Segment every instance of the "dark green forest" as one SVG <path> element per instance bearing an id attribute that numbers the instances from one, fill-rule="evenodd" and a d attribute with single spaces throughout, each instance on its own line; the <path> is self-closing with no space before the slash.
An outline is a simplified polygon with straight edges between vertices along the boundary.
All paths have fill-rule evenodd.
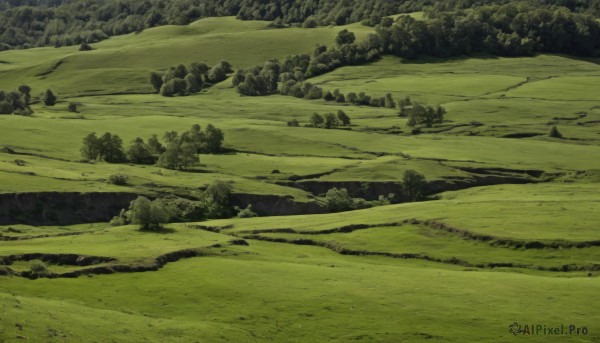
<path id="1" fill-rule="evenodd" d="M 307 0 L 263 0 L 259 1 L 243 0 L 181 0 L 177 1 L 157 0 L 24 0 L 0 0 L 0 50 L 52 45 L 59 46 L 98 42 L 111 36 L 140 31 L 147 28 L 170 24 L 183 25 L 203 17 L 224 16 L 235 16 L 243 20 L 273 20 L 276 27 L 291 26 L 341 25 L 358 22 L 371 26 L 381 25 L 380 33 L 386 37 L 383 42 L 384 51 L 404 56 L 411 56 L 419 54 L 452 55 L 477 51 L 485 51 L 509 55 L 526 55 L 535 51 L 566 52 L 583 55 L 597 55 L 600 34 L 596 17 L 600 16 L 600 0 L 531 0 L 517 1 L 495 0 L 448 0 L 444 1 L 422 0 Z M 406 19 L 393 26 L 381 18 L 390 15 L 424 10 L 430 20 L 425 22 Z"/>

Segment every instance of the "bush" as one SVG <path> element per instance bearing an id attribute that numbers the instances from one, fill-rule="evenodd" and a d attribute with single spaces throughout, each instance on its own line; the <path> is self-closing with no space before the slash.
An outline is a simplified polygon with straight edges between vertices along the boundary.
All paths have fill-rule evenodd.
<path id="1" fill-rule="evenodd" d="M 162 229 L 162 224 L 167 222 L 170 218 L 159 201 L 150 201 L 145 197 L 141 196 L 132 202 L 130 209 L 130 218 L 132 223 L 140 225 L 140 229 L 145 230 L 158 230 Z"/>
<path id="2" fill-rule="evenodd" d="M 68 111 L 71 112 L 75 112 L 76 114 L 77 110 L 77 104 L 72 102 L 71 101 L 68 105 Z"/>
<path id="3" fill-rule="evenodd" d="M 114 174 L 109 176 L 109 181 L 111 184 L 118 185 L 126 185 L 128 182 L 129 177 L 127 175 L 123 174 Z"/>
<path id="4" fill-rule="evenodd" d="M 48 274 L 48 270 L 47 266 L 43 261 L 39 260 L 34 260 L 30 262 L 29 267 L 32 274 L 32 275 L 41 276 Z"/>
<path id="5" fill-rule="evenodd" d="M 53 92 L 49 89 L 45 92 L 43 99 L 45 105 L 48 106 L 54 106 L 56 103 L 57 99 Z"/>
<path id="6" fill-rule="evenodd" d="M 237 218 L 247 218 L 258 217 L 258 214 L 252 211 L 252 205 L 250 204 L 244 209 L 239 211 L 237 216 L 239 217 Z"/>
<path id="7" fill-rule="evenodd" d="M 90 46 L 90 45 L 86 43 L 82 43 L 79 48 L 79 51 L 90 51 L 94 49 Z"/>
<path id="8" fill-rule="evenodd" d="M 293 120 L 287 122 L 287 125 L 290 127 L 298 127 L 299 125 L 299 123 L 297 119 L 293 119 Z"/>
<path id="9" fill-rule="evenodd" d="M 559 131 L 556 125 L 553 125 L 549 133 L 549 137 L 556 138 L 563 138 L 563 136 Z"/>
<path id="10" fill-rule="evenodd" d="M 216 180 L 209 186 L 207 188 L 204 194 L 204 200 L 207 211 L 207 216 L 210 218 L 226 218 L 232 215 L 232 208 L 230 204 L 232 188 L 231 185 L 220 180 Z"/>
<path id="11" fill-rule="evenodd" d="M 325 197 L 328 209 L 332 212 L 338 212 L 345 211 L 353 209 L 354 205 L 354 201 L 349 195 L 346 189 L 344 188 L 339 189 L 334 187 L 327 192 Z"/>
<path id="12" fill-rule="evenodd" d="M 402 186 L 404 193 L 404 197 L 409 201 L 416 201 L 422 199 L 423 195 L 424 187 L 426 183 L 426 179 L 424 175 L 417 172 L 413 170 L 408 170 L 404 172 Z"/>

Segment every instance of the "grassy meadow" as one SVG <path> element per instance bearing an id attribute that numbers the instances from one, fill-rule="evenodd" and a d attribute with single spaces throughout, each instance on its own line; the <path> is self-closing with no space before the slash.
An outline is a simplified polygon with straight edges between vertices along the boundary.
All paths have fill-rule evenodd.
<path id="1" fill-rule="evenodd" d="M 147 74 L 181 63 L 230 61 L 237 70 L 291 54 L 312 53 L 316 44 L 333 45 L 338 32 L 346 27 L 361 40 L 374 29 L 360 24 L 336 27 L 272 29 L 263 21 L 241 21 L 229 17 L 203 19 L 186 26 L 163 26 L 94 43 L 92 51 L 77 51 L 77 47 L 41 48 L 0 52 L 0 90 L 13 90 L 21 84 L 32 86 L 34 99 L 49 87 L 58 95 L 58 103 L 51 107 L 36 99 L 33 116 L 0 115 L 0 195 L 43 192 L 123 192 L 149 195 L 170 194 L 192 196 L 217 179 L 232 184 L 233 193 L 287 197 L 301 203 L 320 201 L 318 195 L 296 187 L 291 180 L 324 184 L 401 182 L 404 171 L 414 170 L 447 187 L 425 201 L 393 204 L 340 213 L 224 219 L 187 223 L 168 223 L 164 232 L 143 232 L 136 225 L 112 226 L 108 223 L 43 226 L 15 224 L 0 226 L 0 342 L 505 342 L 513 339 L 530 342 L 600 342 L 600 313 L 596 300 L 600 287 L 600 60 L 547 54 L 532 57 L 500 58 L 484 55 L 445 59 L 424 58 L 411 61 L 388 56 L 367 65 L 344 67 L 309 80 L 324 89 L 413 99 L 430 105 L 442 104 L 448 111 L 443 123 L 414 136 L 396 109 L 368 107 L 276 95 L 257 97 L 240 96 L 228 79 L 196 95 L 168 98 L 152 93 Z M 89 132 L 118 134 L 127 147 L 134 138 L 188 130 L 193 124 L 213 124 L 224 131 L 226 154 L 200 154 L 200 165 L 192 171 L 169 170 L 155 166 L 82 162 L 81 141 Z M 74 255 L 111 258 L 87 265 L 46 261 L 51 278 L 28 279 L 6 272 L 30 270 L 31 261 L 2 259 L 23 254 Z M 553 336 L 536 335 L 513 338 L 508 328 L 513 322 L 551 326 L 572 325 L 588 328 L 589 334 Z M 305 127 L 312 113 L 335 113 L 342 108 L 353 121 L 346 130 Z M 122 187 L 106 182 L 112 174 L 128 174 L 130 183 Z M 564 134 L 562 139 L 547 137 L 553 124 Z M 67 111 L 69 102 L 78 103 L 78 114 Z M 298 119 L 301 127 L 287 127 L 287 121 Z M 454 182 L 469 182 L 470 186 L 452 187 Z M 75 271 L 78 277 L 59 277 Z"/>

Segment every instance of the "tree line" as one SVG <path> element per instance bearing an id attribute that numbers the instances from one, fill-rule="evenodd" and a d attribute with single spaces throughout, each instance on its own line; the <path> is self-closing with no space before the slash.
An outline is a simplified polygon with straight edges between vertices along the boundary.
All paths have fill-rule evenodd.
<path id="1" fill-rule="evenodd" d="M 184 170 L 199 164 L 198 153 L 213 154 L 219 153 L 225 136 L 222 131 L 210 124 L 202 131 L 200 125 L 196 124 L 187 131 L 180 134 L 175 131 L 166 131 L 163 137 L 164 144 L 159 141 L 157 135 L 153 135 L 145 142 L 143 138 L 138 137 L 132 141 L 127 149 L 123 149 L 123 141 L 118 135 L 107 132 L 98 137 L 95 133 L 91 133 L 84 137 L 80 151 L 83 158 L 88 161 L 105 161 L 111 163 L 120 163 L 127 162 L 138 164 L 156 165 L 169 169 L 175 169 Z"/>
<path id="2" fill-rule="evenodd" d="M 258 96 L 274 94 L 279 92 L 278 82 L 282 82 L 283 93 L 301 97 L 307 96 L 311 99 L 316 99 L 322 96 L 318 88 L 312 88 L 302 84 L 306 79 L 326 73 L 342 66 L 359 65 L 376 60 L 380 57 L 381 47 L 375 34 L 369 35 L 367 39 L 359 43 L 355 42 L 355 35 L 346 29 L 339 32 L 336 38 L 336 46 L 332 48 L 322 45 L 317 45 L 312 54 L 287 55 L 282 62 L 275 59 L 245 70 L 238 68 L 231 82 L 241 95 Z"/>
<path id="3" fill-rule="evenodd" d="M 162 73 L 156 72 L 151 72 L 149 76 L 149 81 L 156 93 L 169 97 L 176 95 L 183 96 L 198 92 L 226 79 L 228 74 L 233 72 L 232 65 L 228 62 L 224 60 L 212 67 L 204 63 L 196 62 L 187 65 L 181 64 L 170 67 Z"/>
<path id="4" fill-rule="evenodd" d="M 447 57 L 482 52 L 498 55 L 511 56 L 527 56 L 537 52 L 565 53 L 573 55 L 592 56 L 600 56 L 600 24 L 593 16 L 575 13 L 564 7 L 542 7 L 523 2 L 475 7 L 467 11 L 447 12 L 432 10 L 426 11 L 427 20 L 417 20 L 409 16 L 399 16 L 395 22 L 390 18 L 385 18 L 376 27 L 383 53 L 409 58 L 414 58 L 423 55 Z"/>
<path id="5" fill-rule="evenodd" d="M 50 45 L 58 46 L 97 42 L 112 36 L 141 31 L 148 28 L 164 25 L 184 25 L 203 17 L 232 16 L 245 20 L 278 20 L 283 23 L 300 25 L 306 21 L 315 25 L 341 25 L 375 17 L 380 17 L 408 10 L 402 8 L 403 0 L 347 0 L 343 1 L 329 0 L 272 0 L 268 2 L 248 0 L 229 0 L 225 1 L 205 0 L 181 0 L 177 1 L 163 0 L 144 1 L 130 0 L 8 0 L 0 2 L 0 50 L 15 48 L 26 48 Z"/>
<path id="6" fill-rule="evenodd" d="M 407 13 L 424 10 L 435 13 L 452 12 L 464 9 L 476 9 L 483 5 L 496 4 L 523 3 L 536 8 L 544 8 L 552 10 L 560 6 L 570 12 L 595 16 L 600 16 L 600 0 L 534 0 L 526 1 L 490 0 L 448 0 L 444 1 L 422 0 L 308 0 L 304 1 L 290 0 L 272 0 L 268 1 L 236 0 L 219 1 L 211 0 L 181 0 L 177 1 L 163 0 L 144 1 L 130 0 L 6 0 L 0 2 L 0 50 L 16 48 L 26 48 L 51 45 L 58 46 L 97 42 L 112 36 L 141 31 L 148 28 L 164 25 L 184 25 L 200 18 L 220 16 L 233 16 L 245 20 L 272 20 L 278 26 L 292 25 L 310 27 L 321 25 L 343 25 L 360 21 L 372 26 L 379 24 L 383 17 L 399 13 Z M 485 22 L 483 17 L 481 23 Z"/>

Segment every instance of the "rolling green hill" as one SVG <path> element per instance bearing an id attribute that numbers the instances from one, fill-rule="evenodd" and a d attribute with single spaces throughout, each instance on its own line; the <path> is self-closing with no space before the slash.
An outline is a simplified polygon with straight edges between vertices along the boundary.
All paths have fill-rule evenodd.
<path id="1" fill-rule="evenodd" d="M 19 218 L 0 227 L 0 342 L 26 341 L 33 342 L 411 342 L 504 342 L 514 339 L 508 328 L 512 323 L 586 327 L 586 334 L 556 336 L 533 335 L 521 338 L 534 342 L 594 342 L 600 340 L 600 314 L 594 302 L 600 288 L 600 239 L 597 226 L 600 210 L 600 67 L 597 60 L 550 54 L 513 58 L 484 55 L 410 60 L 387 56 L 368 64 L 344 67 L 308 80 L 328 91 L 355 92 L 381 97 L 390 92 L 396 101 L 409 96 L 415 101 L 447 108 L 443 122 L 414 132 L 395 109 L 277 95 L 253 97 L 239 95 L 229 79 L 191 96 L 164 97 L 153 93 L 147 75 L 181 63 L 230 61 L 237 70 L 292 54 L 311 53 L 317 44 L 333 45 L 339 30 L 350 29 L 360 41 L 375 29 L 358 24 L 312 28 L 268 28 L 269 22 L 210 17 L 183 26 L 163 26 L 94 43 L 92 52 L 71 47 L 0 51 L 0 89 L 10 91 L 25 83 L 33 88 L 32 116 L 0 115 L 0 217 Z M 142 231 L 135 225 L 109 225 L 110 213 L 106 222 L 65 224 L 60 216 L 82 209 L 62 202 L 64 197 L 116 194 L 201 201 L 207 185 L 219 180 L 230 184 L 241 208 L 251 203 L 262 217 L 220 219 L 165 224 L 163 232 Z M 195 124 L 222 128 L 225 137 L 222 154 L 199 154 L 200 164 L 188 170 L 172 170 L 157 166 L 86 161 L 80 153 L 82 139 L 91 132 L 118 134 L 126 147 L 137 137 L 162 136 L 167 131 L 183 132 Z M 347 189 L 352 196 L 365 198 L 374 207 L 328 214 L 326 192 L 334 187 Z M 307 126 L 312 113 L 334 113 L 341 109 L 352 119 L 350 126 L 328 129 Z M 403 176 L 410 169 L 425 176 L 424 201 L 405 202 Z M 40 95 L 49 87 L 59 96 L 56 106 L 45 106 Z M 128 185 L 118 186 L 106 181 L 114 174 L 129 175 Z M 31 272 L 42 260 L 48 269 L 39 278 Z M 86 212 L 103 206 L 86 199 Z M 547 136 L 554 124 L 564 138 Z M 290 215 L 270 217 L 269 207 Z M 34 223 L 55 216 L 55 225 Z M 76 103 L 78 112 L 68 112 L 68 103 Z M 299 120 L 299 127 L 287 126 L 293 118 Z"/>

